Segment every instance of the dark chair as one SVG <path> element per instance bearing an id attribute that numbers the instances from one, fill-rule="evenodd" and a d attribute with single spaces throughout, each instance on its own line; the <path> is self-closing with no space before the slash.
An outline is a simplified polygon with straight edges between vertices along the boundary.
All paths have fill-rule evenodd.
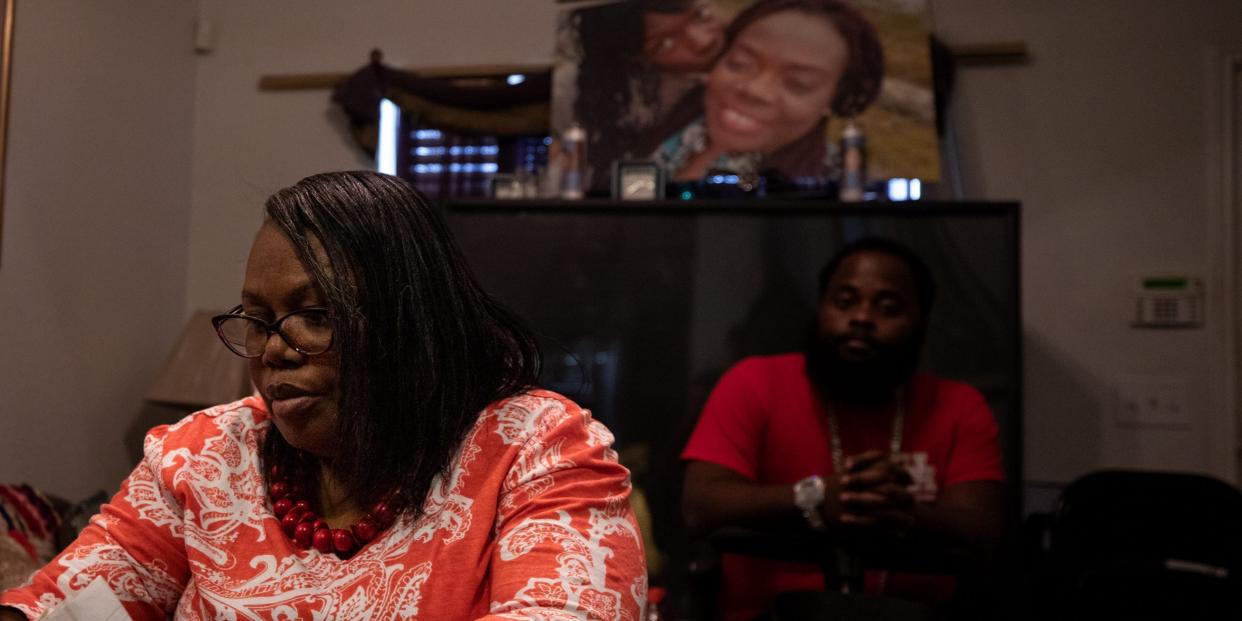
<path id="1" fill-rule="evenodd" d="M 1204 475 L 1110 470 L 1092 473 L 1073 482 L 1063 491 L 1059 506 L 1049 521 L 1048 546 L 1034 600 L 1041 611 L 1054 616 L 1143 619 L 1242 618 L 1242 494 L 1236 488 Z"/>

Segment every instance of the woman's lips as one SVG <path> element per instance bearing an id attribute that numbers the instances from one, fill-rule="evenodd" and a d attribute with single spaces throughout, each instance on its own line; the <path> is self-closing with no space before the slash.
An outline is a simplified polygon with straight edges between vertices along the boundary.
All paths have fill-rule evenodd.
<path id="1" fill-rule="evenodd" d="M 312 395 L 303 395 L 288 398 L 278 399 L 271 399 L 270 404 L 272 415 L 283 419 L 287 419 L 303 417 L 313 410 L 318 398 Z"/>
<path id="2" fill-rule="evenodd" d="M 718 117 L 723 129 L 731 132 L 744 134 L 757 132 L 765 128 L 766 124 L 753 116 L 743 113 L 732 107 L 725 106 L 720 111 Z"/>

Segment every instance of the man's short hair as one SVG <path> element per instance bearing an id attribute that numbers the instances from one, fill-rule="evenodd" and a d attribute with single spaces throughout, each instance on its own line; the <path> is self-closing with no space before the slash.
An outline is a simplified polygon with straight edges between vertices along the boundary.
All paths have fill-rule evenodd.
<path id="1" fill-rule="evenodd" d="M 850 256 L 864 252 L 877 252 L 897 258 L 905 264 L 912 277 L 918 298 L 921 317 L 926 320 L 932 308 L 936 290 L 936 285 L 930 269 L 920 256 L 908 247 L 891 239 L 879 237 L 865 237 L 847 244 L 834 255 L 820 271 L 818 279 L 818 293 L 822 296 L 829 282 L 843 261 Z"/>

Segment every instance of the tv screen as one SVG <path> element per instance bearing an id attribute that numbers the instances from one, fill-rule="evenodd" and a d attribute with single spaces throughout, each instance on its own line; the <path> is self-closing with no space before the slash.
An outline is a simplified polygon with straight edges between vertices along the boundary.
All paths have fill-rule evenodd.
<path id="1" fill-rule="evenodd" d="M 1008 476 L 1015 483 L 1021 480 L 1020 355 L 1018 206 L 1010 203 L 922 203 L 849 205 L 807 202 L 656 202 L 652 203 L 487 201 L 460 201 L 447 206 L 449 221 L 473 270 L 485 289 L 513 309 L 539 334 L 544 360 L 543 386 L 561 392 L 593 411 L 617 436 L 616 446 L 650 501 L 658 536 L 678 521 L 677 500 L 681 474 L 677 458 L 711 389 L 724 371 L 745 356 L 799 351 L 816 304 L 818 271 L 843 244 L 864 236 L 886 236 L 908 245 L 927 261 L 939 286 L 922 361 L 923 370 L 972 384 L 986 396 L 998 421 Z"/>

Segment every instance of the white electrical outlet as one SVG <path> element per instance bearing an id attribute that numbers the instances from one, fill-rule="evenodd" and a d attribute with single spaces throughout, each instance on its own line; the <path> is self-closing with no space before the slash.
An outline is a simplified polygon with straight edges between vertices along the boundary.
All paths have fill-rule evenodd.
<path id="1" fill-rule="evenodd" d="M 1186 377 L 1160 376 L 1125 376 L 1118 379 L 1117 388 L 1116 421 L 1120 426 L 1177 429 L 1186 429 L 1190 427 L 1191 421 L 1187 405 L 1188 381 Z"/>

